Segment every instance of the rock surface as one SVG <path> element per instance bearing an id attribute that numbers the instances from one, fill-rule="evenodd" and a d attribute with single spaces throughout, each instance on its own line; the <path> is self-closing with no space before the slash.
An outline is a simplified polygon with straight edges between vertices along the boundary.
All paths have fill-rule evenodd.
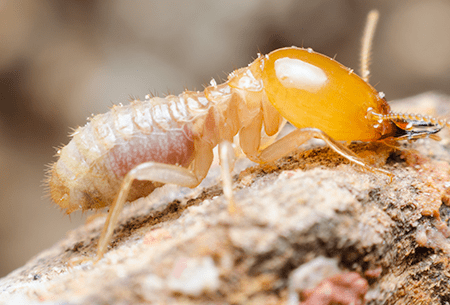
<path id="1" fill-rule="evenodd" d="M 250 162 L 240 159 L 234 181 L 234 193 L 238 211 L 230 216 L 221 188 L 218 167 L 212 168 L 210 176 L 197 188 L 192 190 L 167 185 L 148 197 L 127 206 L 123 212 L 111 246 L 104 258 L 94 265 L 89 262 L 77 264 L 80 259 L 93 257 L 105 217 L 101 215 L 68 234 L 66 238 L 0 280 L 0 303 L 53 304 L 145 304 L 149 303 L 164 304 L 291 304 L 308 301 L 302 299 L 302 288 L 293 276 L 298 268 L 320 257 L 333 258 L 338 269 L 333 271 L 332 278 L 310 278 L 315 283 L 335 283 L 347 273 L 367 290 L 361 289 L 353 297 L 367 304 L 450 304 L 449 237 L 450 199 L 450 139 L 448 130 L 439 133 L 443 140 L 439 142 L 428 139 L 419 140 L 413 143 L 402 143 L 401 150 L 374 143 L 354 143 L 349 147 L 366 160 L 392 172 L 396 176 L 391 183 L 386 176 L 361 171 L 326 147 L 314 144 L 302 147 L 298 152 L 267 165 L 245 168 Z M 450 109 L 450 98 L 430 93 L 402 101 L 394 107 L 424 114 L 445 113 Z"/>

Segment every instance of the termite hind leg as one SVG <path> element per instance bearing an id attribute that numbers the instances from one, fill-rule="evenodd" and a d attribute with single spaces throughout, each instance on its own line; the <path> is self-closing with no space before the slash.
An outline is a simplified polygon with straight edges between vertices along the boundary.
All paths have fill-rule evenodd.
<path id="1" fill-rule="evenodd" d="M 224 195 L 228 203 L 228 210 L 230 214 L 234 214 L 237 210 L 234 202 L 232 188 L 232 178 L 231 173 L 234 167 L 235 159 L 235 154 L 234 149 L 232 145 L 229 141 L 224 141 L 219 144 L 219 154 L 221 170 L 223 189 Z"/>
<path id="2" fill-rule="evenodd" d="M 316 138 L 324 140 L 333 150 L 350 161 L 360 166 L 365 170 L 372 172 L 377 172 L 388 176 L 392 182 L 393 174 L 388 171 L 368 165 L 353 152 L 343 145 L 336 141 L 319 129 L 313 128 L 304 128 L 302 129 L 297 129 L 272 144 L 260 152 L 257 158 L 258 158 L 260 163 L 267 163 L 278 159 L 288 154 L 298 148 L 299 146 L 312 138 Z"/>
<path id="3" fill-rule="evenodd" d="M 98 247 L 96 261 L 100 260 L 103 256 L 112 237 L 113 233 L 118 221 L 119 216 L 125 204 L 133 181 L 136 180 L 142 180 L 153 181 L 163 183 L 169 183 L 192 188 L 198 185 L 204 177 L 200 177 L 188 169 L 173 165 L 153 162 L 147 162 L 137 166 L 126 175 L 123 181 L 119 192 L 111 206 L 98 243 Z"/>

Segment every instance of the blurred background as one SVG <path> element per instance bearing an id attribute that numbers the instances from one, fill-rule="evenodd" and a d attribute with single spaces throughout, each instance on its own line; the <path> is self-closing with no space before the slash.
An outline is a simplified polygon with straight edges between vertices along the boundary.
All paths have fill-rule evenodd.
<path id="1" fill-rule="evenodd" d="M 267 53 L 277 48 L 294 45 L 308 47 L 327 55 L 358 71 L 360 42 L 366 16 L 370 9 L 379 8 L 381 15 L 372 53 L 371 83 L 391 100 L 433 90 L 450 93 L 450 1 L 430 0 L 425 1 L 355 0 L 256 0 L 248 1 L 234 0 L 222 1 L 200 0 L 181 1 L 169 0 L 161 1 L 39 0 L 0 0 L 0 272 L 0 277 L 5 275 L 85 221 L 85 217 L 79 213 L 73 213 L 69 220 L 44 194 L 43 184 L 45 165 L 55 161 L 55 147 L 68 143 L 68 134 L 73 127 L 84 125 L 89 115 L 106 112 L 113 103 L 128 103 L 131 95 L 143 98 L 147 93 L 180 93 L 184 88 L 201 90 L 211 79 L 222 80 L 234 69 L 245 66 L 256 57 L 257 52 Z"/>

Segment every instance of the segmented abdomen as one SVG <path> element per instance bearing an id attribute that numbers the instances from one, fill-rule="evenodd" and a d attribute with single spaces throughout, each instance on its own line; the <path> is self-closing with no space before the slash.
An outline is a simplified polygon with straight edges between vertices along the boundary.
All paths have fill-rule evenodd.
<path id="1" fill-rule="evenodd" d="M 49 184 L 52 198 L 56 203 L 68 213 L 80 209 L 84 210 L 104 207 L 110 204 L 119 190 L 122 179 L 129 171 L 137 165 L 148 161 L 152 161 L 169 164 L 175 164 L 185 167 L 189 166 L 193 159 L 195 135 L 192 131 L 193 120 L 206 115 L 209 101 L 200 93 L 185 93 L 178 96 L 170 96 L 164 99 L 157 97 L 143 101 L 133 101 L 130 105 L 122 106 L 115 106 L 108 113 L 94 116 L 89 123 L 75 131 L 69 144 L 58 151 L 60 158 L 51 168 Z M 146 182 L 129 195 L 130 200 L 147 195 L 161 184 Z"/>

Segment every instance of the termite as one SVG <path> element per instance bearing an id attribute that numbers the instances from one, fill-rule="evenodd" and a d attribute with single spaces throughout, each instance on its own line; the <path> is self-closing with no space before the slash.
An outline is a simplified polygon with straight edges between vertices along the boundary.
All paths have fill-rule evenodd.
<path id="1" fill-rule="evenodd" d="M 125 106 L 115 106 L 107 113 L 94 116 L 85 126 L 77 129 L 68 145 L 58 150 L 59 160 L 51 166 L 49 182 L 51 197 L 68 214 L 76 210 L 97 209 L 110 206 L 109 213 L 98 243 L 97 260 L 106 252 L 120 213 L 125 203 L 150 194 L 157 187 L 169 183 L 194 188 L 206 177 L 213 160 L 213 148 L 219 144 L 225 196 L 232 203 L 232 189 L 230 173 L 233 166 L 234 156 L 231 144 L 235 135 L 239 134 L 239 145 L 245 155 L 251 160 L 261 164 L 276 160 L 292 152 L 311 138 L 320 138 L 337 153 L 368 171 L 393 176 L 389 171 L 367 164 L 341 142 L 364 141 L 364 142 L 410 140 L 426 137 L 437 138 L 434 134 L 446 126 L 448 122 L 425 116 L 393 113 L 383 94 L 374 89 L 368 82 L 368 58 L 378 13 L 374 11 L 369 14 L 363 41 L 361 77 L 335 60 L 310 49 L 291 47 L 278 49 L 264 56 L 260 55 L 251 64 L 230 74 L 227 81 L 219 85 L 213 82 L 202 92 L 185 91 L 178 96 L 170 95 L 164 98 L 147 96 L 144 101 L 136 100 Z M 286 120 L 298 129 L 275 141 L 265 148 L 261 148 L 261 134 L 274 138 Z"/>

